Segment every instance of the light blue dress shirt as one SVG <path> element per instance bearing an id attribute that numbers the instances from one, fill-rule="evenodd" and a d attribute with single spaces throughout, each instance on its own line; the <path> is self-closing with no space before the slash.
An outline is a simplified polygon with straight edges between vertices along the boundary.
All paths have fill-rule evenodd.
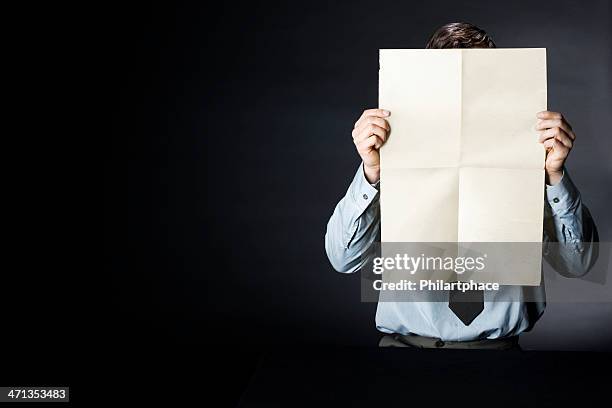
<path id="1" fill-rule="evenodd" d="M 379 302 L 376 315 L 376 328 L 385 333 L 415 334 L 450 341 L 465 341 L 486 338 L 490 339 L 516 335 L 531 329 L 542 314 L 546 306 L 543 282 L 541 286 L 531 287 L 505 286 L 498 293 L 484 291 L 484 310 L 468 327 L 448 308 L 448 302 Z M 562 276 L 577 277 L 586 274 L 595 259 L 592 243 L 598 241 L 596 228 L 588 210 L 582 203 L 580 194 L 565 170 L 562 179 L 554 186 L 546 186 L 544 224 L 544 257 Z M 337 205 L 328 223 L 325 238 L 326 253 L 334 269 L 342 273 L 352 273 L 358 271 L 366 261 L 364 256 L 374 242 L 380 242 L 380 213 L 378 184 L 372 186 L 366 179 L 361 164 L 346 194 Z M 504 296 L 503 299 L 522 299 L 526 289 L 532 291 L 528 298 L 536 301 L 525 302 L 493 301 L 495 296 Z M 568 245 L 551 245 L 551 250 L 547 249 L 547 242 L 560 242 Z M 518 292 L 509 297 L 507 290 Z"/>

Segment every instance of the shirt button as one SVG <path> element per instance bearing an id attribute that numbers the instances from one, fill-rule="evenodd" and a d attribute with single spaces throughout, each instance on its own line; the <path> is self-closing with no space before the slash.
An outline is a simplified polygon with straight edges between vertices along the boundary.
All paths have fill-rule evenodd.
<path id="1" fill-rule="evenodd" d="M 435 346 L 439 348 L 444 346 L 445 345 L 444 341 L 440 340 L 438 340 L 437 342 L 436 340 Z"/>
<path id="2" fill-rule="evenodd" d="M 553 200 L 554 203 L 558 203 L 560 200 L 559 199 L 555 197 Z"/>
<path id="3" fill-rule="evenodd" d="M 364 194 L 363 197 L 363 199 L 367 200 L 368 198 L 367 194 Z"/>

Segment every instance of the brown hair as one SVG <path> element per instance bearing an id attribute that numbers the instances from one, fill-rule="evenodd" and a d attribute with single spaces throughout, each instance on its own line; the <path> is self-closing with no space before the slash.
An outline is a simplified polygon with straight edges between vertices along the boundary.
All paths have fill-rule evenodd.
<path id="1" fill-rule="evenodd" d="M 436 30 L 428 41 L 426 48 L 430 49 L 453 48 L 497 48 L 491 37 L 483 30 L 469 23 L 461 22 L 452 23 L 446 24 Z"/>

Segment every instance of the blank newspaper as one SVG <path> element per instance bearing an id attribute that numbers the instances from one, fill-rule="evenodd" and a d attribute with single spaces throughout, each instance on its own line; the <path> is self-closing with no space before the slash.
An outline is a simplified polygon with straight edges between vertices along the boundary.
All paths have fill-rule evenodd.
<path id="1" fill-rule="evenodd" d="M 380 53 L 379 106 L 390 111 L 389 121 L 391 129 L 388 141 L 381 149 L 381 174 L 380 191 L 382 243 L 414 242 L 423 243 L 493 243 L 488 247 L 504 270 L 495 270 L 494 278 L 499 284 L 536 285 L 540 283 L 545 175 L 544 171 L 545 149 L 538 141 L 535 129 L 537 111 L 547 110 L 546 49 L 446 49 L 442 50 L 382 49 Z M 472 280 L 492 280 L 492 276 L 473 274 Z M 498 243 L 528 243 L 522 247 L 505 247 Z"/>

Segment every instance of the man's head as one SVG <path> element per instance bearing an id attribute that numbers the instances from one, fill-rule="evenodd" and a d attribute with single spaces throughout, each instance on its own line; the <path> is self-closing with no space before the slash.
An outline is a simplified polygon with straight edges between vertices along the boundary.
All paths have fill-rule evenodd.
<path id="1" fill-rule="evenodd" d="M 497 48 L 491 37 L 483 30 L 471 24 L 463 22 L 445 24 L 436 30 L 429 40 L 427 44 L 426 48 L 430 49 L 453 48 Z"/>

